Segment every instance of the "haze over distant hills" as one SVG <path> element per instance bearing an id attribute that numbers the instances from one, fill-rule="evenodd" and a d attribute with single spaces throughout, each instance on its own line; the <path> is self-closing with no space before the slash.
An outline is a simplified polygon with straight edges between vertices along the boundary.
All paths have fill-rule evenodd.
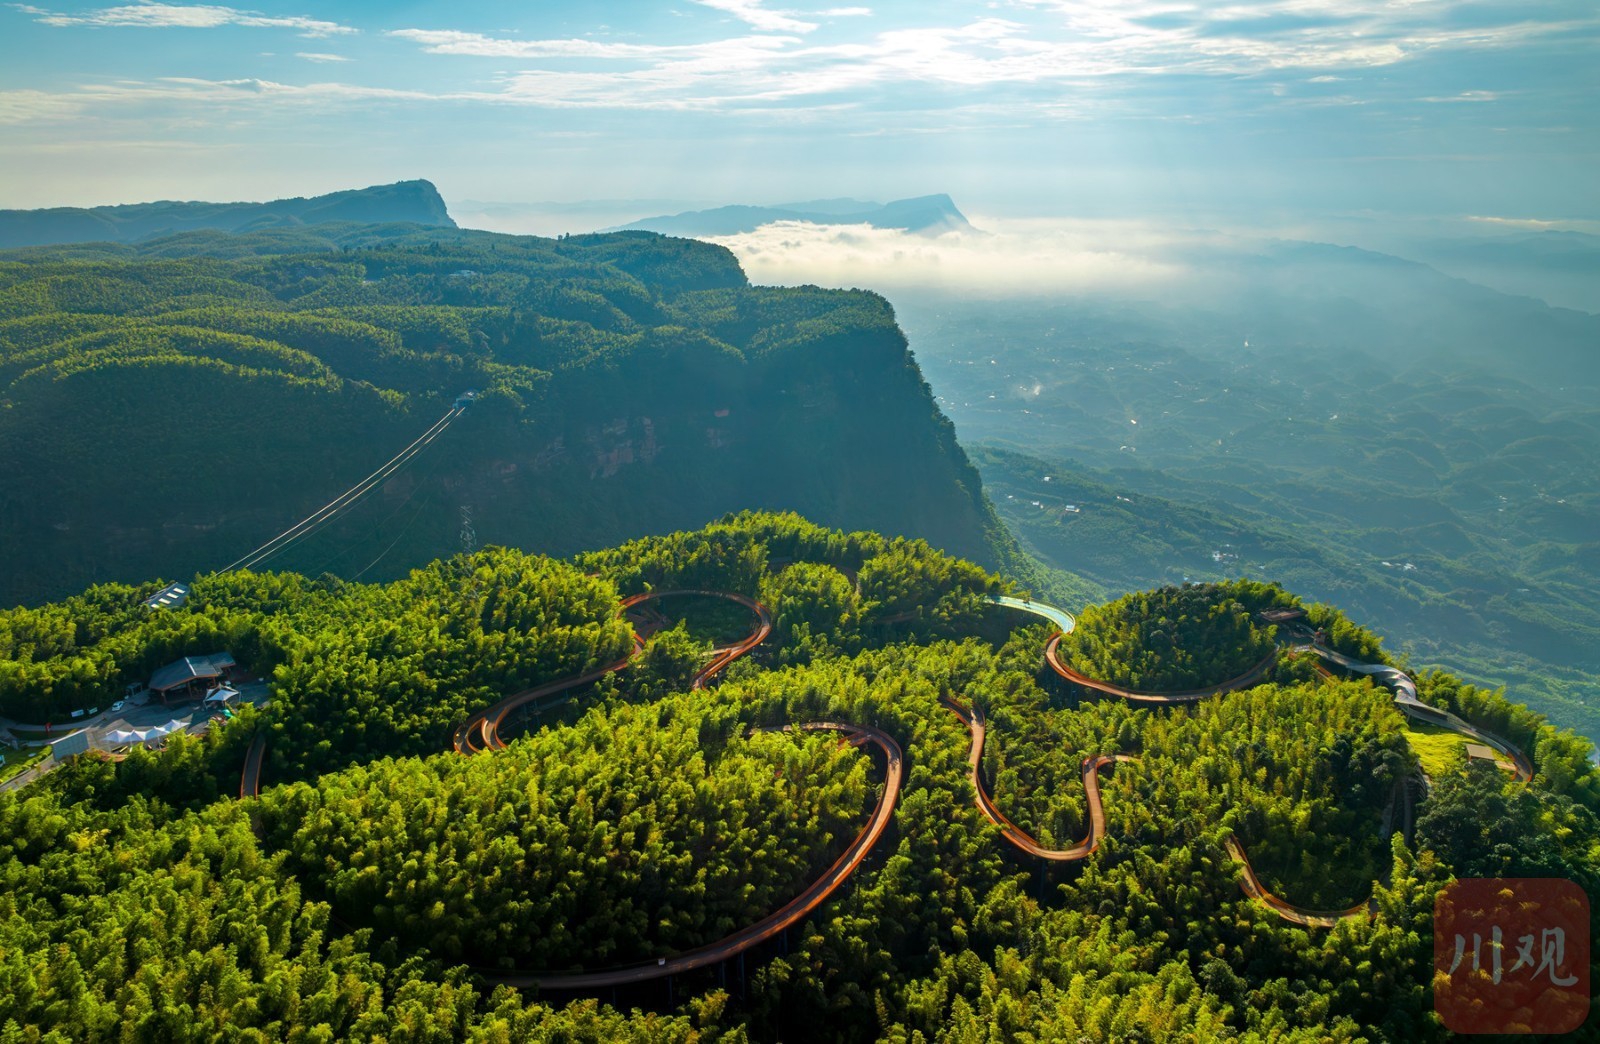
<path id="1" fill-rule="evenodd" d="M 1569 230 L 1548 230 L 1489 237 L 1443 238 L 1422 241 L 1402 251 L 1445 272 L 1507 292 L 1539 297 L 1556 306 L 1600 313 L 1600 236 Z"/>
<path id="2" fill-rule="evenodd" d="M 882 204 L 845 198 L 820 200 L 764 206 L 733 205 L 675 215 L 650 217 L 604 231 L 645 230 L 680 236 L 724 236 L 754 231 L 761 226 L 784 221 L 795 221 L 823 225 L 847 225 L 864 224 L 876 228 L 934 235 L 949 231 L 975 231 L 948 194 L 935 194 Z"/>
<path id="3" fill-rule="evenodd" d="M 423 179 L 308 197 L 300 197 L 256 203 L 225 203 L 169 201 L 88 208 L 61 208 L 0 211 L 0 248 L 96 242 L 132 243 L 192 231 L 252 232 L 338 222 L 385 223 L 406 222 L 429 226 L 456 227 L 435 185 Z"/>

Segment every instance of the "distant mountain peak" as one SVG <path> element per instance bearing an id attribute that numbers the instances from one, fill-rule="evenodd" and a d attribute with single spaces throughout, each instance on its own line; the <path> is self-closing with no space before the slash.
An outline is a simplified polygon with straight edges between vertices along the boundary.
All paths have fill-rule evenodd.
<path id="1" fill-rule="evenodd" d="M 766 206 L 735 205 L 646 218 L 605 231 L 643 230 L 678 236 L 724 236 L 750 232 L 764 225 L 782 221 L 799 221 L 822 225 L 844 225 L 865 224 L 875 228 L 931 235 L 952 231 L 976 231 L 948 194 L 941 193 L 893 201 L 885 204 L 846 199 L 833 199 Z"/>
<path id="2" fill-rule="evenodd" d="M 128 243 L 198 230 L 237 232 L 341 222 L 369 224 L 400 222 L 439 227 L 456 228 L 436 187 L 427 180 L 418 179 L 310 197 L 296 197 L 264 202 L 231 202 L 165 201 L 85 208 L 62 208 L 0 211 L 0 248 L 96 242 Z"/>

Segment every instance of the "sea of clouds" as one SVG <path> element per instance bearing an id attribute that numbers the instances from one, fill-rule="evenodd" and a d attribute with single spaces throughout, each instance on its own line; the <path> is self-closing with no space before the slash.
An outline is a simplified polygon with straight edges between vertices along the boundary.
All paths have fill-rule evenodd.
<path id="1" fill-rule="evenodd" d="M 967 230 L 931 235 L 860 225 L 819 225 L 806 222 L 776 222 L 747 233 L 709 239 L 734 251 L 752 282 L 759 284 L 930 290 L 937 289 L 984 295 L 1039 294 L 1149 290 L 1189 280 L 1194 273 L 1187 256 L 1197 244 L 1194 234 L 1178 237 L 1133 223 L 1101 221 L 986 221 L 984 231 Z"/>

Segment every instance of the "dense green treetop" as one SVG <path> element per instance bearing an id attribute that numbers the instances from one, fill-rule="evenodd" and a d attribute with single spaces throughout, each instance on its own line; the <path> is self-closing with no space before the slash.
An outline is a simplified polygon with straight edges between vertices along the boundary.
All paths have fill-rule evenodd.
<path id="1" fill-rule="evenodd" d="M 261 811 L 269 845 L 291 852 L 290 866 L 346 919 L 453 961 L 552 970 L 631 963 L 715 941 L 775 908 L 816 878 L 866 819 L 867 760 L 833 735 L 744 734 L 730 707 L 675 697 L 659 703 L 592 712 L 567 729 L 542 731 L 494 756 L 387 760 L 267 793 Z"/>
<path id="2" fill-rule="evenodd" d="M 1254 612 L 1271 605 L 1276 592 L 1243 580 L 1235 583 L 1186 585 L 1128 594 L 1111 603 L 1086 609 L 1077 619 L 1077 628 L 1061 640 L 1062 659 L 1089 677 L 1145 692 L 1180 691 L 1218 684 L 1239 675 L 1274 650 L 1274 630 L 1253 620 Z"/>
<path id="3" fill-rule="evenodd" d="M 1600 825 L 1587 749 L 1504 699 L 1437 674 L 1419 678 L 1422 698 L 1518 734 L 1539 773 L 1525 785 L 1486 765 L 1455 764 L 1424 786 L 1392 695 L 1366 679 L 1324 680 L 1304 658 L 1286 660 L 1266 684 L 1188 707 L 1150 708 L 1077 694 L 1041 664 L 1047 628 L 964 607 L 1001 583 L 919 544 L 818 528 L 794 516 L 747 514 L 568 564 L 496 548 L 436 564 L 388 585 L 245 572 L 200 578 L 189 606 L 156 614 L 128 607 L 143 588 L 97 587 L 66 603 L 4 615 L 7 660 L 61 686 L 73 660 L 110 672 L 193 638 L 237 637 L 237 654 L 271 663 L 272 706 L 211 734 L 111 764 L 83 759 L 0 801 L 0 1034 L 17 1040 L 991 1039 L 1444 1041 L 1431 996 L 1433 899 L 1452 876 L 1484 873 L 1563 877 L 1600 888 Z M 852 881 L 778 945 L 749 952 L 747 981 L 711 969 L 601 1002 L 493 989 L 468 964 L 591 968 L 693 946 L 763 917 L 817 874 L 861 825 L 883 779 L 877 761 L 827 736 L 751 731 L 817 719 L 877 725 L 905 749 L 907 770 L 891 829 Z M 617 612 L 622 592 L 704 584 L 761 595 L 775 612 L 774 638 L 708 690 L 685 691 L 708 647 L 681 625 L 658 632 L 632 666 L 514 723 L 506 750 L 466 757 L 443 753 L 451 726 L 514 687 L 574 674 L 628 646 Z M 977 809 L 968 776 L 968 730 L 944 701 L 978 703 L 990 723 L 983 774 L 999 808 L 1046 843 L 1071 843 L 1087 830 L 1082 761 L 1099 753 L 1130 754 L 1102 783 L 1108 833 L 1092 858 L 1061 872 L 1016 857 Z M 1350 907 L 1372 896 L 1376 915 L 1313 931 L 1286 923 L 1240 891 L 1228 839 L 1242 843 L 1267 887 L 1299 906 Z M 245 745 L 262 728 L 271 736 L 263 796 L 233 800 Z M 1228 594 L 1247 609 L 1294 600 L 1272 586 L 1235 584 Z M 1143 604 L 1184 606 L 1195 625 L 1234 620 L 1156 591 Z M 700 612 L 688 598 L 660 603 L 668 618 Z M 1347 624 L 1342 641 L 1376 647 L 1376 638 Z"/>

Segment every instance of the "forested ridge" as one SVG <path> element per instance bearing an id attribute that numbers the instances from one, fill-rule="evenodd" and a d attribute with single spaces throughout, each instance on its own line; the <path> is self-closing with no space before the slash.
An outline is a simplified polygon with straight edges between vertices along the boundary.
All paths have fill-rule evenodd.
<path id="1" fill-rule="evenodd" d="M 33 248 L 0 253 L 0 484 L 22 492 L 0 504 L 0 605 L 68 597 L 91 581 L 218 570 L 333 499 L 418 437 L 470 389 L 477 399 L 425 452 L 356 505 L 273 557 L 272 569 L 386 580 L 461 549 L 464 524 L 477 541 L 571 555 L 645 532 L 665 533 L 747 506 L 796 511 L 848 528 L 916 535 L 979 562 L 1020 561 L 913 360 L 887 301 L 867 291 L 752 287 L 727 249 L 640 232 L 539 239 L 439 227 L 329 223 L 296 230 L 185 233 L 136 243 Z"/>
<path id="2" fill-rule="evenodd" d="M 1257 625 L 1252 616 L 1275 603 L 1273 590 L 1245 583 L 1190 585 L 1127 594 L 1108 605 L 1090 607 L 1078 617 L 1078 626 L 1062 639 L 1060 648 L 1072 666 L 1089 677 L 1138 690 L 1156 692 L 1187 690 L 1218 684 L 1240 675 L 1275 649 L 1273 628 Z"/>
<path id="3" fill-rule="evenodd" d="M 0 1033 L 17 1040 L 879 1039 L 1444 1040 L 1430 998 L 1433 896 L 1453 875 L 1560 876 L 1593 889 L 1600 860 L 1600 793 L 1585 744 L 1506 700 L 1437 673 L 1419 677 L 1419 695 L 1521 745 L 1538 771 L 1526 785 L 1483 763 L 1436 770 L 1408 832 L 1394 800 L 1419 769 L 1391 693 L 1364 680 L 1322 676 L 1308 658 L 1282 656 L 1265 684 L 1186 707 L 1150 707 L 1081 695 L 1043 666 L 1044 627 L 984 600 L 1007 585 L 920 542 L 824 529 L 790 515 L 750 514 L 563 562 L 495 548 L 443 561 L 384 585 L 252 572 L 199 577 L 188 605 L 156 613 L 133 608 L 142 589 L 107 584 L 62 604 L 1 614 L 11 699 L 24 702 L 87 677 L 231 642 L 242 662 L 271 678 L 272 704 L 206 736 L 112 764 L 83 758 L 0 802 Z M 910 761 L 891 829 L 864 866 L 814 916 L 734 969 L 710 969 L 596 999 L 492 989 L 474 968 L 590 969 L 682 951 L 760 919 L 814 878 L 862 824 L 882 768 L 832 736 L 769 730 L 816 719 L 874 725 L 896 738 Z M 707 690 L 685 691 L 713 633 L 734 627 L 703 599 L 662 600 L 669 624 L 630 665 L 525 722 L 504 750 L 466 757 L 444 752 L 453 725 L 508 691 L 604 663 L 629 644 L 622 595 L 690 587 L 760 596 L 774 614 L 774 636 Z M 968 731 L 944 701 L 977 702 L 990 722 L 984 776 L 1004 813 L 1047 841 L 1084 836 L 1082 759 L 1100 753 L 1131 755 L 1102 783 L 1109 832 L 1093 857 L 1052 871 L 1017 856 L 976 808 L 967 774 Z M 1100 612 L 1126 620 L 1128 605 L 1183 605 L 1186 618 L 1225 624 L 1183 632 L 1200 664 L 1235 636 L 1231 604 L 1299 606 L 1272 584 L 1241 584 L 1160 592 Z M 1272 891 L 1304 906 L 1343 907 L 1372 897 L 1375 916 L 1308 931 L 1241 893 L 1228 839 L 1239 841 Z M 1380 642 L 1329 606 L 1304 607 L 1341 647 L 1384 660 Z M 233 800 L 244 747 L 261 728 L 271 736 L 262 797 Z"/>
<path id="4" fill-rule="evenodd" d="M 221 203 L 168 201 L 83 208 L 67 207 L 33 210 L 0 210 L 0 246 L 15 247 L 56 244 L 148 241 L 191 230 L 238 231 L 292 230 L 335 221 L 388 222 L 416 222 L 424 225 L 456 227 L 434 185 L 421 179 L 303 198 L 280 199 L 261 203 Z"/>

